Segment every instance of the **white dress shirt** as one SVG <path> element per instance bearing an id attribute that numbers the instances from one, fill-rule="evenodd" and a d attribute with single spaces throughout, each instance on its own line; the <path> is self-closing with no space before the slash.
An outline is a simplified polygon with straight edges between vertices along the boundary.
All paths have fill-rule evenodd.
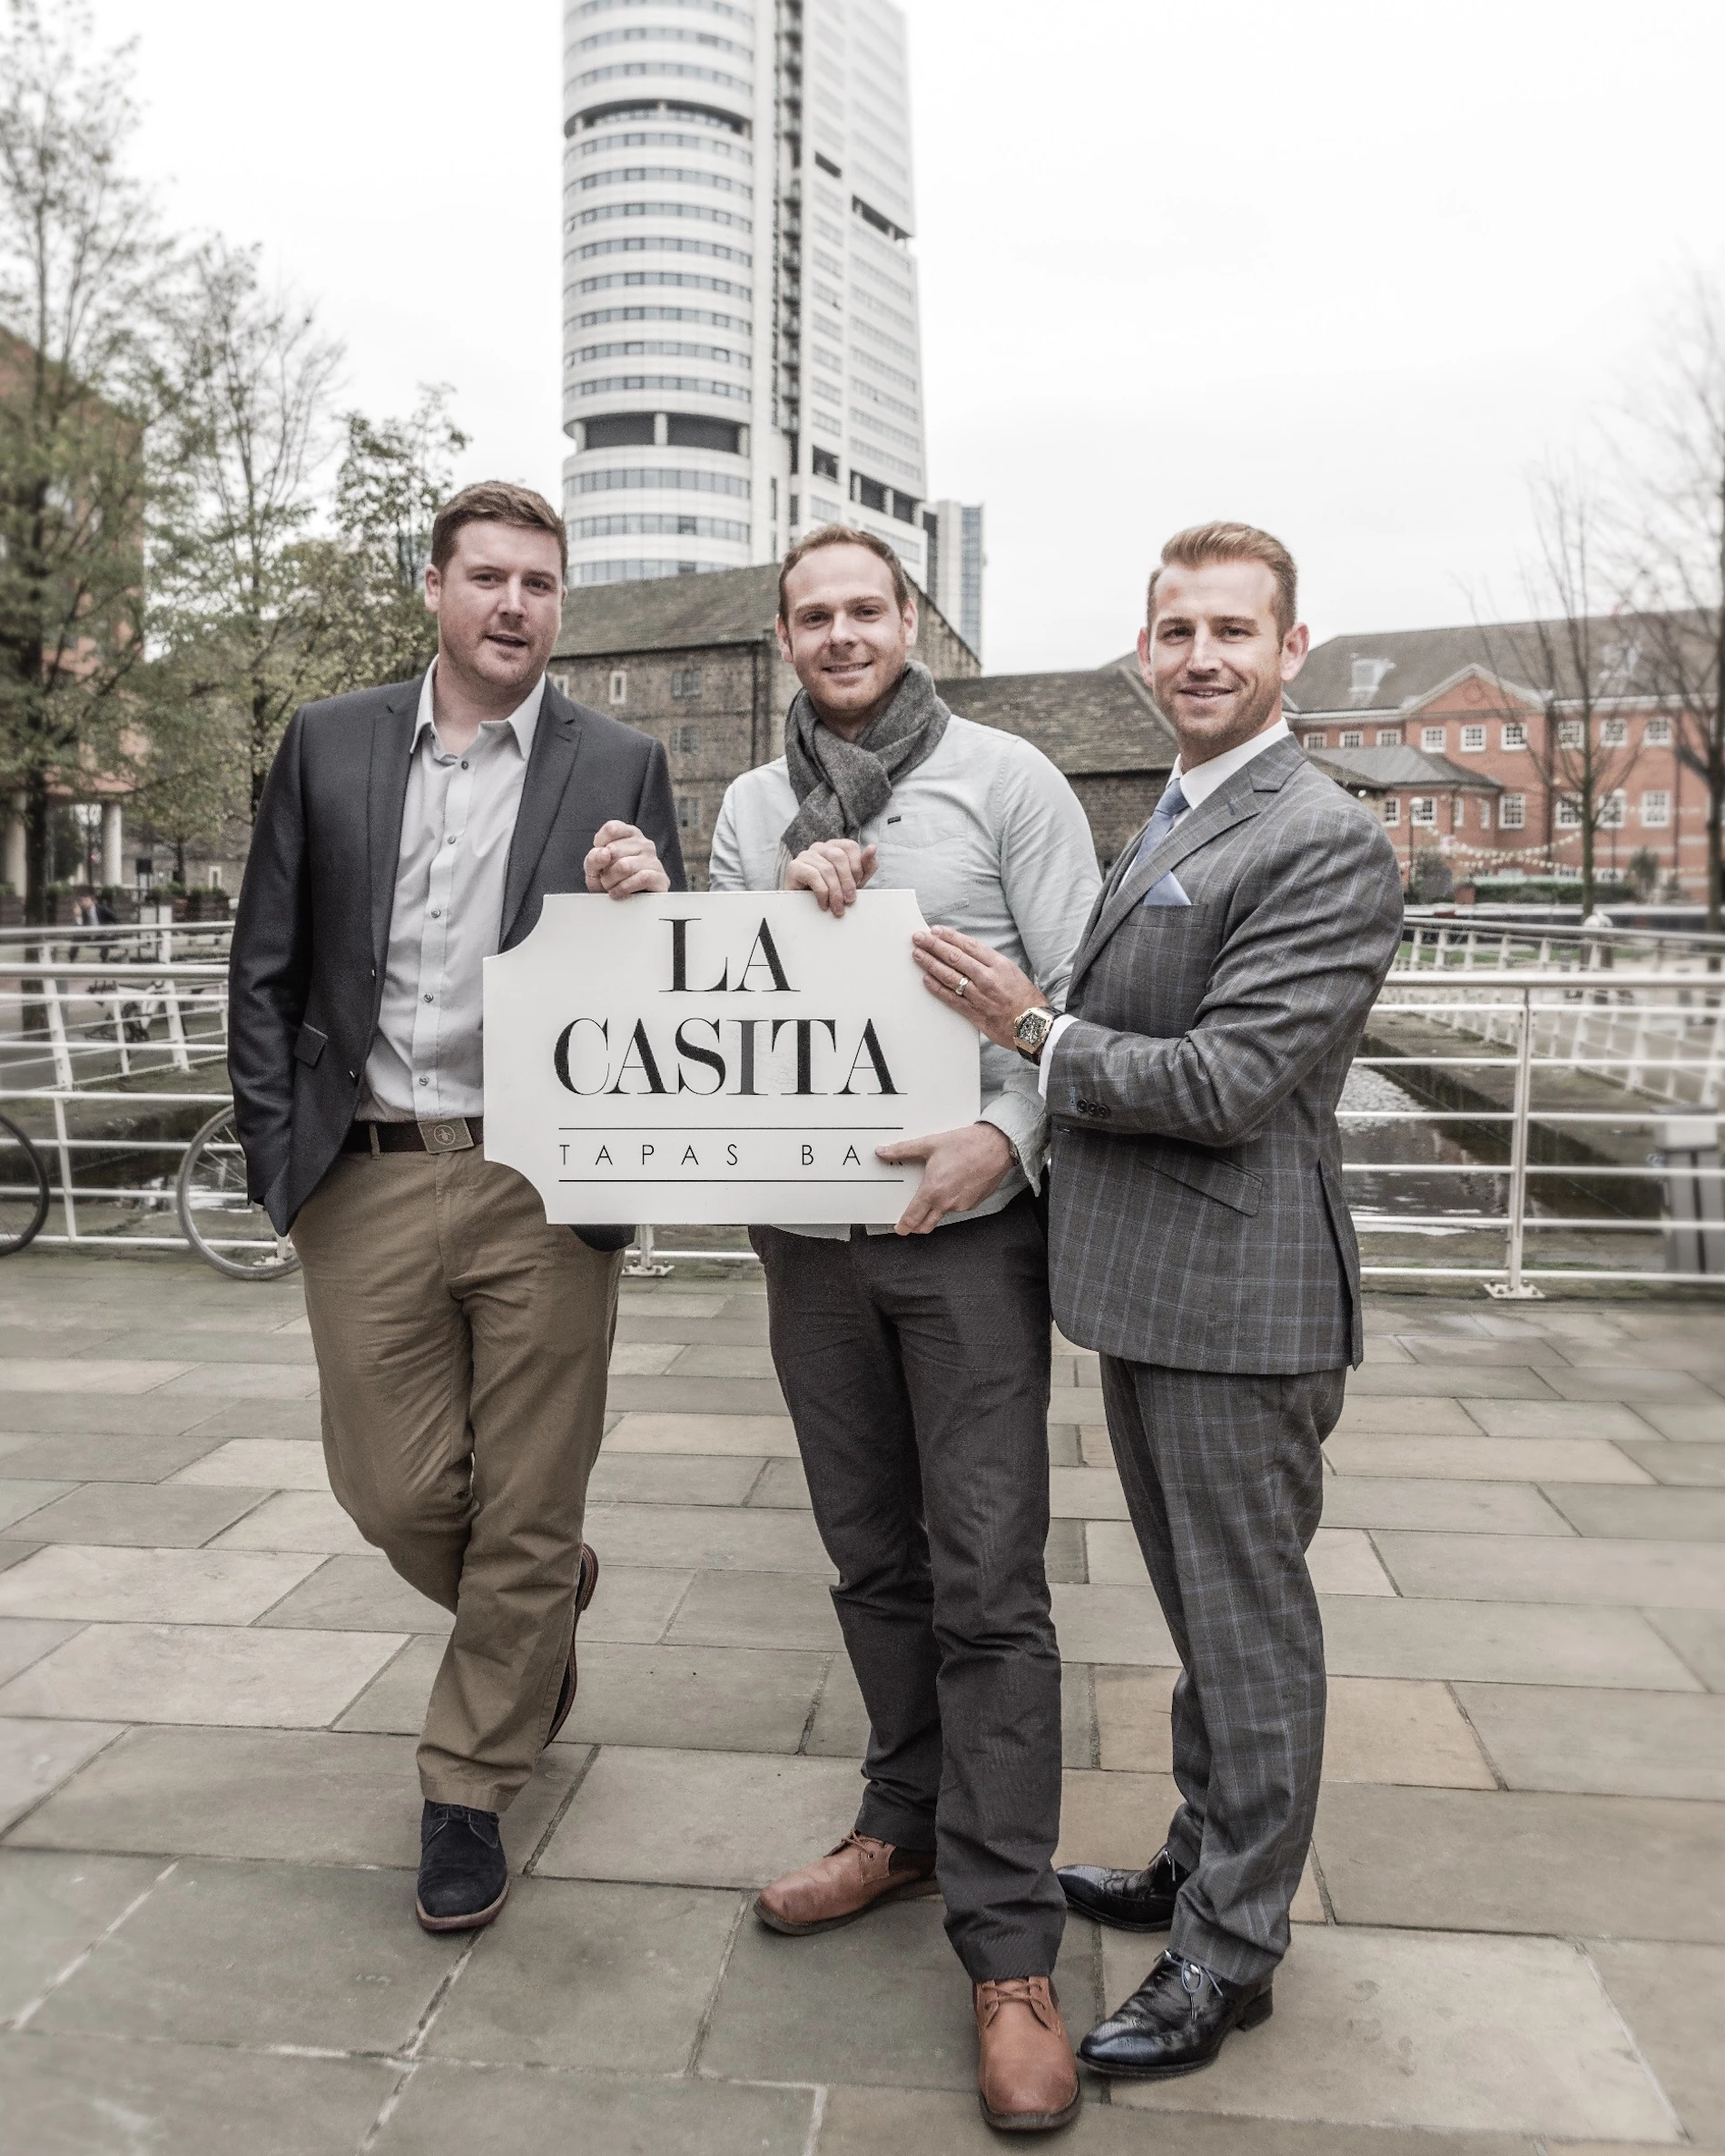
<path id="1" fill-rule="evenodd" d="M 1290 730 L 1285 719 L 1278 717 L 1275 723 L 1241 744 L 1199 764 L 1188 776 L 1184 773 L 1178 756 L 1170 774 L 1169 786 L 1178 782 L 1186 805 L 1169 827 L 1170 832 L 1216 792 L 1230 777 L 1278 742 L 1291 738 Z M 1072 1015 L 1062 1013 L 1050 1028 L 1038 1063 L 1039 1089 L 1045 1101 L 1054 1047 L 1062 1033 L 1074 1020 Z"/>
<path id="2" fill-rule="evenodd" d="M 483 1116 L 482 961 L 499 949 L 505 882 L 515 824 L 543 698 L 544 676 L 507 719 L 482 722 L 473 743 L 458 756 L 443 748 L 435 725 L 434 661 L 422 685 L 410 757 L 378 1029 L 368 1058 L 360 1119 L 387 1121 Z"/>

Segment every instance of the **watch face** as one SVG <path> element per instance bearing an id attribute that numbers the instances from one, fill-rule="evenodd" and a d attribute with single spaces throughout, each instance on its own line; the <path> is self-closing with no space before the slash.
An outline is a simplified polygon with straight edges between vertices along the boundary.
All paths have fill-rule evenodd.
<path id="1" fill-rule="evenodd" d="M 1051 1013 L 1042 1009 L 1036 1009 L 1023 1014 L 1015 1028 L 1015 1038 L 1023 1048 L 1033 1050 L 1040 1046 L 1052 1022 Z"/>

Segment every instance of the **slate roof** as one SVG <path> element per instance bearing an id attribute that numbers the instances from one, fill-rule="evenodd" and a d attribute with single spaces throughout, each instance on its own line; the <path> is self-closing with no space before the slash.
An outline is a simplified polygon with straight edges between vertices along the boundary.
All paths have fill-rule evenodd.
<path id="1" fill-rule="evenodd" d="M 1570 626 L 1560 621 L 1490 624 L 1336 636 L 1315 647 L 1287 693 L 1288 705 L 1297 715 L 1394 714 L 1428 696 L 1473 667 L 1493 675 L 1509 686 L 1572 696 L 1582 684 L 1572 656 Z M 1655 623 L 1668 624 L 1674 618 L 1622 615 L 1594 617 L 1585 625 L 1596 696 L 1647 695 L 1658 693 Z M 1355 686 L 1355 661 L 1375 662 L 1374 685 Z"/>
<path id="2" fill-rule="evenodd" d="M 1113 665 L 1095 670 L 979 676 L 939 683 L 940 694 L 951 709 L 976 723 L 994 726 L 1033 742 L 1067 776 L 1170 771 L 1178 750 L 1172 733 L 1136 677 L 1136 662 L 1132 675 Z"/>
<path id="3" fill-rule="evenodd" d="M 1328 775 L 1347 786 L 1366 786 L 1377 791 L 1427 785 L 1434 791 L 1461 790 L 1499 793 L 1505 791 L 1500 783 L 1439 755 L 1425 753 L 1405 745 L 1339 750 L 1306 750 L 1309 760 Z"/>
<path id="4" fill-rule="evenodd" d="M 777 564 L 767 563 L 737 569 L 575 587 L 566 598 L 555 656 L 566 658 L 756 642 L 772 635 L 777 611 Z M 943 619 L 911 578 L 919 611 Z"/>

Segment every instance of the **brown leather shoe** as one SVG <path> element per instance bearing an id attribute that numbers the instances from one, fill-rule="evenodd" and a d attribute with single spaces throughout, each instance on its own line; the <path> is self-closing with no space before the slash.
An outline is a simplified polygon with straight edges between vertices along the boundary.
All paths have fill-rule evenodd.
<path id="1" fill-rule="evenodd" d="M 820 1932 L 847 1925 L 884 1901 L 912 1898 L 939 1893 L 933 1855 L 902 1851 L 882 1840 L 854 1831 L 823 1857 L 772 1883 L 756 1897 L 755 1915 L 770 1928 L 791 1936 Z"/>
<path id="2" fill-rule="evenodd" d="M 554 1742 L 571 1712 L 576 1698 L 578 1680 L 576 1639 L 579 1619 L 591 1601 L 598 1582 L 599 1562 L 594 1550 L 584 1542 L 581 1547 L 569 1652 L 546 1745 Z"/>
<path id="3" fill-rule="evenodd" d="M 979 2094 L 983 2116 L 990 2126 L 1004 2131 L 1044 2131 L 1066 2126 L 1078 2115 L 1080 2101 L 1077 2068 L 1070 2038 L 1050 1981 L 1043 1976 L 980 1983 L 973 1989 L 980 2046 Z"/>

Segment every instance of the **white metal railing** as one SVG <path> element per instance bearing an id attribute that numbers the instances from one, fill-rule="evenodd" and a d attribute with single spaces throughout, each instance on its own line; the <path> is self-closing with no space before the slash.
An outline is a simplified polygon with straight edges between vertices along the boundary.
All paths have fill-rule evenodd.
<path id="1" fill-rule="evenodd" d="M 1613 951 L 1611 964 L 1571 963 L 1558 930 L 1548 951 L 1504 949 L 1498 934 L 1416 926 L 1379 999 L 1379 1012 L 1428 1019 L 1454 1036 L 1454 1053 L 1360 1056 L 1355 1066 L 1394 1078 L 1424 1070 L 1488 1071 L 1512 1081 L 1501 1107 L 1485 1095 L 1465 1107 L 1345 1108 L 1345 1127 L 1499 1130 L 1503 1159 L 1346 1160 L 1348 1177 L 1492 1177 L 1503 1185 L 1501 1210 L 1354 1211 L 1372 1277 L 1474 1280 L 1497 1295 L 1538 1294 L 1538 1282 L 1627 1281 L 1725 1286 L 1725 1230 L 1713 1229 L 1724 1172 L 1713 1158 L 1681 1171 L 1685 1186 L 1700 1194 L 1703 1225 L 1668 1202 L 1664 1216 L 1555 1214 L 1537 1202 L 1549 1180 L 1670 1186 L 1674 1169 L 1658 1156 L 1674 1109 L 1700 1119 L 1700 1138 L 1717 1144 L 1725 982 L 1697 939 L 1673 939 L 1657 953 Z M 226 1077 L 225 926 L 198 924 L 172 929 L 0 931 L 0 1106 L 47 1111 L 63 1227 L 43 1242 L 123 1249 L 183 1248 L 172 1188 L 185 1140 L 85 1132 L 74 1122 L 146 1107 L 216 1111 L 230 1095 L 194 1085 L 200 1068 Z M 1545 1263 L 1530 1256 L 1542 1235 L 1648 1236 L 1701 1254 L 1699 1270 Z M 1502 1253 L 1472 1264 L 1377 1262 L 1368 1253 L 1373 1242 L 1406 1236 L 1491 1236 Z M 1539 1160 L 1533 1134 L 1566 1132 L 1584 1141 L 1590 1125 L 1647 1132 L 1649 1159 Z M 640 1228 L 628 1269 L 643 1275 L 675 1261 L 756 1262 L 748 1247 L 656 1249 L 654 1230 Z M 1622 1108 L 1549 1105 L 1537 1097 L 1543 1077 L 1582 1071 L 1622 1095 Z M 123 1185 L 79 1178 L 79 1159 L 119 1150 L 138 1157 L 141 1171 Z M 90 1228 L 79 1207 L 118 1207 L 137 1218 L 111 1233 Z M 145 1179 L 157 1158 L 167 1172 Z"/>

